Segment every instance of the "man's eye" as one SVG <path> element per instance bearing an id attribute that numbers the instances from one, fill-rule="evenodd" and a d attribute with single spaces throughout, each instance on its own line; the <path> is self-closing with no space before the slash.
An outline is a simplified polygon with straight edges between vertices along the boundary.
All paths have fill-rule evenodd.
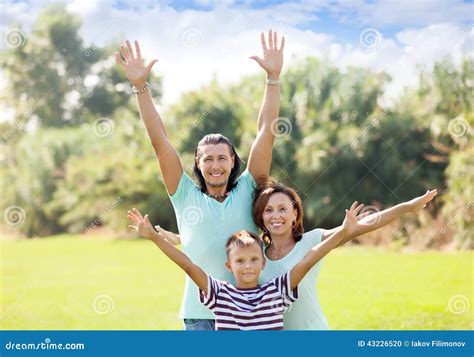
<path id="1" fill-rule="evenodd" d="M 227 158 L 223 157 L 221 157 L 220 160 L 227 160 Z"/>

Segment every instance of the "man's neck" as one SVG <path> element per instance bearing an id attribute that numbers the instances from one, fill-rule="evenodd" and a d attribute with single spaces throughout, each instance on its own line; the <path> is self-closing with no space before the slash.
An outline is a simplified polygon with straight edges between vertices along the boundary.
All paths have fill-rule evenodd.
<path id="1" fill-rule="evenodd" d="M 225 195 L 227 191 L 226 190 L 227 186 L 211 187 L 207 185 L 206 184 L 206 188 L 207 194 L 214 196 L 223 196 Z"/>

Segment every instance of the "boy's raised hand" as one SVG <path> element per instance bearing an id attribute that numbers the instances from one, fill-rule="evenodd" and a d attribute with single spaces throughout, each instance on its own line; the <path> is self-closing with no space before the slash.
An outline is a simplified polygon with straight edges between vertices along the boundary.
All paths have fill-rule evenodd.
<path id="1" fill-rule="evenodd" d="M 148 218 L 148 214 L 143 217 L 139 210 L 134 208 L 130 211 L 128 211 L 127 217 L 131 223 L 128 227 L 134 229 L 143 237 L 148 239 L 152 239 L 153 235 L 155 232 Z"/>
<path id="2" fill-rule="evenodd" d="M 406 206 L 408 207 L 409 212 L 413 212 L 413 213 L 417 212 L 423 208 L 426 207 L 427 203 L 434 199 L 434 198 L 437 194 L 437 189 L 433 189 L 435 190 L 427 190 L 427 192 L 423 195 L 406 202 Z"/>
<path id="3" fill-rule="evenodd" d="M 129 81 L 138 88 L 140 88 L 144 86 L 147 80 L 149 74 L 153 66 L 157 61 L 156 59 L 152 60 L 146 67 L 142 60 L 140 48 L 138 41 L 134 41 L 135 47 L 135 52 L 133 49 L 129 41 L 127 39 L 125 48 L 122 44 L 120 47 L 120 49 L 123 59 L 116 51 L 115 55 L 117 60 L 122 66 Z"/>
<path id="4" fill-rule="evenodd" d="M 283 52 L 285 41 L 284 35 L 281 39 L 281 44 L 279 49 L 278 46 L 278 39 L 277 32 L 272 32 L 272 30 L 269 30 L 268 37 L 268 47 L 263 31 L 261 34 L 261 41 L 263 53 L 263 58 L 256 56 L 251 56 L 250 58 L 256 61 L 267 73 L 270 77 L 273 76 L 279 77 L 283 64 Z"/>

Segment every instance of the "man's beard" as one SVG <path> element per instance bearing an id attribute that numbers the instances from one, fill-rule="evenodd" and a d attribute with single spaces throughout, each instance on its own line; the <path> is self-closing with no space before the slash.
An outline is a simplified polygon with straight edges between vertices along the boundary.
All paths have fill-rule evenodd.
<path id="1" fill-rule="evenodd" d="M 227 186 L 228 182 L 228 181 L 219 182 L 215 183 L 213 183 L 206 181 L 206 184 L 211 187 L 215 188 L 224 187 L 222 186 Z"/>

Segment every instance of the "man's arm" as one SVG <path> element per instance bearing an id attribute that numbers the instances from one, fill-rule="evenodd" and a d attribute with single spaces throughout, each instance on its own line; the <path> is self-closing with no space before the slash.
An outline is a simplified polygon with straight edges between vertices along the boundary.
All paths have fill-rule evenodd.
<path id="1" fill-rule="evenodd" d="M 166 189 L 171 195 L 175 193 L 181 176 L 183 171 L 181 161 L 178 154 L 169 141 L 161 118 L 155 107 L 149 87 L 141 93 L 137 95 L 137 99 L 140 115 L 145 125 L 149 137 L 159 163 Z M 129 81 L 139 90 L 145 87 L 147 79 L 152 67 L 158 60 L 153 60 L 146 67 L 142 60 L 139 44 L 135 40 L 135 54 L 129 41 L 126 42 L 128 51 L 122 46 L 120 46 L 121 52 L 125 60 L 117 53 L 115 54 L 118 62 L 122 65 Z"/>
<path id="2" fill-rule="evenodd" d="M 279 114 L 280 104 L 280 84 L 266 84 L 263 99 L 258 116 L 257 127 L 257 137 L 251 148 L 248 163 L 248 169 L 256 181 L 265 180 L 269 176 L 272 158 L 272 150 L 275 136 L 274 129 Z M 267 74 L 267 79 L 273 81 L 279 81 L 281 71 L 283 64 L 283 52 L 285 40 L 283 36 L 280 48 L 278 50 L 278 40 L 277 33 L 270 30 L 268 37 L 268 48 L 267 46 L 264 33 L 261 33 L 261 42 L 264 55 L 263 59 L 256 56 L 251 57 L 264 69 Z"/>

